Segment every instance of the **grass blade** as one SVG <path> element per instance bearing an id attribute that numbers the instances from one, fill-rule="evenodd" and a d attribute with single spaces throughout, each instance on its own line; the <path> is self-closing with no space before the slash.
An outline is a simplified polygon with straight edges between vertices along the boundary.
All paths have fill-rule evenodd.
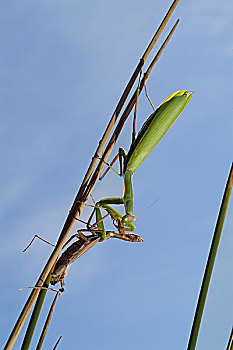
<path id="1" fill-rule="evenodd" d="M 204 275 L 201 288 L 197 305 L 194 318 L 187 349 L 189 350 L 193 350 L 195 349 L 202 317 L 206 299 L 213 269 L 220 239 L 227 210 L 231 194 L 232 189 L 233 177 L 233 164 L 232 164 L 227 183 L 225 189 L 220 209 L 216 225 L 212 242 Z"/>

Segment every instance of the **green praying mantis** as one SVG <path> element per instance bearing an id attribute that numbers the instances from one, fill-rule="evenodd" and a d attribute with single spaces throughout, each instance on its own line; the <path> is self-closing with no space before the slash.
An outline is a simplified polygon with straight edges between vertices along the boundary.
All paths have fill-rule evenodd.
<path id="1" fill-rule="evenodd" d="M 125 230 L 132 231 L 136 229 L 133 223 L 136 219 L 136 215 L 133 215 L 134 198 L 132 178 L 134 173 L 170 128 L 187 105 L 191 99 L 193 91 L 181 90 L 173 93 L 163 101 L 160 105 L 148 118 L 143 125 L 137 136 L 134 136 L 131 145 L 127 154 L 123 148 L 119 148 L 119 152 L 108 167 L 104 174 L 99 178 L 102 180 L 119 156 L 120 166 L 120 173 L 117 174 L 124 177 L 124 190 L 123 197 L 119 198 L 104 198 L 97 202 L 94 210 L 96 214 L 96 221 L 99 222 L 98 226 L 101 230 L 102 234 L 102 239 L 106 238 L 101 212 L 101 208 L 105 209 L 110 215 L 115 224 L 116 221 L 119 232 L 124 232 Z M 125 215 L 122 215 L 109 205 L 122 205 L 123 203 L 125 210 Z"/>
<path id="2" fill-rule="evenodd" d="M 133 206 L 134 202 L 132 176 L 145 159 L 159 142 L 169 129 L 189 102 L 192 96 L 193 92 L 185 90 L 181 90 L 173 93 L 151 114 L 143 125 L 137 136 L 133 138 L 128 154 L 121 148 L 111 164 L 105 172 L 100 178 L 101 180 L 106 174 L 118 157 L 120 161 L 120 176 L 124 176 L 124 193 L 122 198 L 106 198 L 99 201 L 94 205 L 94 210 L 88 221 L 86 229 L 78 230 L 78 235 L 74 235 L 69 239 L 65 246 L 76 236 L 78 237 L 78 241 L 74 243 L 65 250 L 57 262 L 52 275 L 51 284 L 54 285 L 60 281 L 63 290 L 64 284 L 64 279 L 71 264 L 93 246 L 98 242 L 111 238 L 117 238 L 132 242 L 143 242 L 143 239 L 138 234 L 128 234 L 124 231 L 135 231 L 135 227 L 133 223 L 137 219 L 133 214 Z M 104 218 L 110 215 L 119 232 L 110 231 L 106 231 L 104 227 Z M 108 204 L 124 204 L 125 210 L 125 215 L 122 215 Z M 96 215 L 96 222 L 93 226 L 89 224 L 95 211 Z M 108 214 L 103 217 L 101 213 L 101 209 L 105 209 Z M 86 237 L 82 231 L 88 231 L 92 234 Z"/>

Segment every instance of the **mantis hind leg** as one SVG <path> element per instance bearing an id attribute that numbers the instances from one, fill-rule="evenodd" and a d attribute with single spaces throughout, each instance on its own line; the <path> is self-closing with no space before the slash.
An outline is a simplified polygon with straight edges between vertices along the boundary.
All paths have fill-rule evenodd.
<path id="1" fill-rule="evenodd" d="M 55 245 L 44 239 L 38 235 L 37 234 L 35 235 L 34 236 L 28 245 L 23 251 L 24 252 L 29 248 L 35 239 L 36 238 L 37 238 L 48 244 L 53 246 L 54 248 L 55 246 Z"/>
<path id="2" fill-rule="evenodd" d="M 146 85 L 144 85 L 145 93 L 148 100 L 154 111 L 156 111 L 156 110 L 147 92 Z"/>
<path id="3" fill-rule="evenodd" d="M 122 176 L 123 174 L 123 160 L 125 165 L 125 163 L 127 155 L 124 149 L 120 147 L 118 152 L 110 164 L 102 160 L 108 167 L 104 173 L 99 178 L 100 182 L 103 179 L 110 169 L 114 171 L 118 176 Z M 119 173 L 112 167 L 115 162 L 119 158 L 120 167 L 120 171 Z M 100 159 L 102 159 L 101 157 Z"/>

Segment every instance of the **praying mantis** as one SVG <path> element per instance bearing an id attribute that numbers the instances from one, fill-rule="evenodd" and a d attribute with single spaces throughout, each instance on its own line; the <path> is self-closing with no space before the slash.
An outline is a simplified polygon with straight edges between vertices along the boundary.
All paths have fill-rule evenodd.
<path id="1" fill-rule="evenodd" d="M 192 98 L 193 91 L 181 90 L 173 93 L 164 100 L 160 105 L 148 118 L 143 125 L 137 136 L 133 135 L 133 139 L 127 154 L 123 148 L 120 148 L 118 153 L 113 160 L 106 171 L 100 178 L 101 180 L 119 157 L 120 165 L 120 173 L 117 174 L 124 177 L 124 190 L 123 197 L 119 198 L 114 198 L 116 197 L 102 199 L 96 203 L 96 207 L 94 210 L 96 213 L 96 220 L 101 222 L 97 225 L 101 230 L 102 239 L 106 239 L 103 221 L 100 221 L 102 216 L 100 209 L 101 208 L 105 209 L 110 215 L 114 222 L 116 222 L 119 233 L 125 230 L 133 231 L 136 229 L 133 223 L 137 218 L 133 214 L 134 198 L 132 178 L 134 173 L 163 137 L 173 124 Z M 125 211 L 125 215 L 122 215 L 109 205 L 124 205 Z"/>
<path id="2" fill-rule="evenodd" d="M 134 195 L 133 190 L 132 177 L 137 169 L 155 147 L 170 128 L 187 105 L 192 97 L 193 92 L 185 90 L 175 92 L 165 99 L 155 111 L 151 114 L 143 125 L 137 136 L 134 135 L 130 148 L 127 155 L 123 148 L 119 148 L 119 152 L 100 179 L 101 180 L 106 174 L 118 157 L 120 161 L 120 176 L 124 176 L 124 193 L 122 198 L 106 198 L 99 201 L 95 204 L 93 212 L 89 220 L 89 224 L 94 212 L 96 213 L 96 229 L 94 230 L 88 225 L 87 230 L 93 234 L 86 236 L 79 229 L 78 234 L 78 241 L 74 243 L 69 247 L 63 253 L 57 262 L 50 283 L 54 285 L 60 281 L 63 288 L 64 284 L 64 278 L 66 275 L 70 264 L 82 255 L 94 245 L 98 242 L 114 237 L 133 242 L 143 242 L 141 236 L 134 234 L 126 234 L 125 231 L 135 231 L 136 228 L 133 223 L 137 219 L 133 214 Z M 105 209 L 112 219 L 116 224 L 119 234 L 112 231 L 105 231 L 101 209 Z M 124 204 L 125 211 L 125 215 L 121 215 L 119 212 L 112 208 L 109 204 Z"/>
<path id="3" fill-rule="evenodd" d="M 64 279 L 66 276 L 72 263 L 80 257 L 85 253 L 97 243 L 102 241 L 103 232 L 101 224 L 106 217 L 101 217 L 101 219 L 94 224 L 90 225 L 91 216 L 87 223 L 80 219 L 78 220 L 86 224 L 86 228 L 80 229 L 77 232 L 77 234 L 72 235 L 68 240 L 63 247 L 63 250 L 74 238 L 78 239 L 68 247 L 62 254 L 57 261 L 54 267 L 50 283 L 55 286 L 60 281 L 61 287 L 58 292 L 63 292 L 65 283 L 64 284 Z M 142 238 L 139 234 L 121 232 L 117 233 L 113 231 L 104 231 L 105 240 L 112 238 L 115 238 L 134 243 L 143 242 Z M 24 250 L 24 252 L 30 247 L 36 237 L 48 244 L 55 246 L 55 245 L 37 235 L 36 234 L 28 245 Z M 82 232 L 89 232 L 92 234 L 86 235 Z"/>
<path id="4" fill-rule="evenodd" d="M 115 238 L 134 243 L 143 242 L 142 238 L 139 234 L 121 232 L 117 233 L 114 231 L 105 231 L 102 224 L 103 220 L 109 215 L 109 213 L 103 217 L 101 217 L 98 221 L 91 225 L 90 222 L 93 216 L 92 214 L 87 222 L 80 219 L 76 219 L 79 221 L 86 224 L 86 228 L 78 229 L 77 234 L 73 234 L 68 240 L 63 247 L 63 250 L 74 238 L 78 239 L 62 252 L 62 255 L 58 259 L 55 265 L 53 270 L 52 275 L 50 282 L 52 285 L 56 285 L 60 281 L 61 287 L 58 292 L 63 292 L 65 283 L 64 284 L 64 279 L 66 276 L 72 263 L 80 257 L 85 253 L 97 243 L 103 241 L 102 237 L 104 234 L 105 240 L 112 238 Z M 24 250 L 24 252 L 30 247 L 36 237 L 44 242 L 51 245 L 55 247 L 55 245 L 44 239 L 38 235 L 34 235 L 31 241 L 28 245 Z M 86 235 L 82 232 L 88 232 L 92 234 Z M 88 204 L 85 205 L 89 206 Z"/>
<path id="5" fill-rule="evenodd" d="M 89 231 L 87 230 L 78 230 L 78 234 L 71 237 L 66 244 L 67 244 L 76 236 L 78 240 L 68 247 L 62 254 L 58 260 L 53 271 L 52 276 L 50 283 L 53 285 L 57 284 L 59 281 L 61 284 L 61 291 L 63 291 L 65 283 L 64 284 L 64 279 L 67 274 L 71 264 L 77 259 L 81 256 L 97 243 L 102 240 L 102 233 L 98 230 L 92 231 L 91 235 L 85 236 L 82 231 Z M 122 239 L 122 240 L 130 242 L 144 242 L 140 235 L 127 233 L 123 234 L 117 233 L 113 231 L 105 231 L 105 239 L 114 238 Z"/>

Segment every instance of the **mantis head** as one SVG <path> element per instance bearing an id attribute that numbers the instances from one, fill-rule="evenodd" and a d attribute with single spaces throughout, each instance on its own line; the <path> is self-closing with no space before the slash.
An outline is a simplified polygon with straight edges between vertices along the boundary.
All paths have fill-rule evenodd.
<path id="1" fill-rule="evenodd" d="M 136 216 L 132 215 L 126 215 L 122 217 L 122 222 L 123 224 L 135 222 L 136 220 Z"/>

